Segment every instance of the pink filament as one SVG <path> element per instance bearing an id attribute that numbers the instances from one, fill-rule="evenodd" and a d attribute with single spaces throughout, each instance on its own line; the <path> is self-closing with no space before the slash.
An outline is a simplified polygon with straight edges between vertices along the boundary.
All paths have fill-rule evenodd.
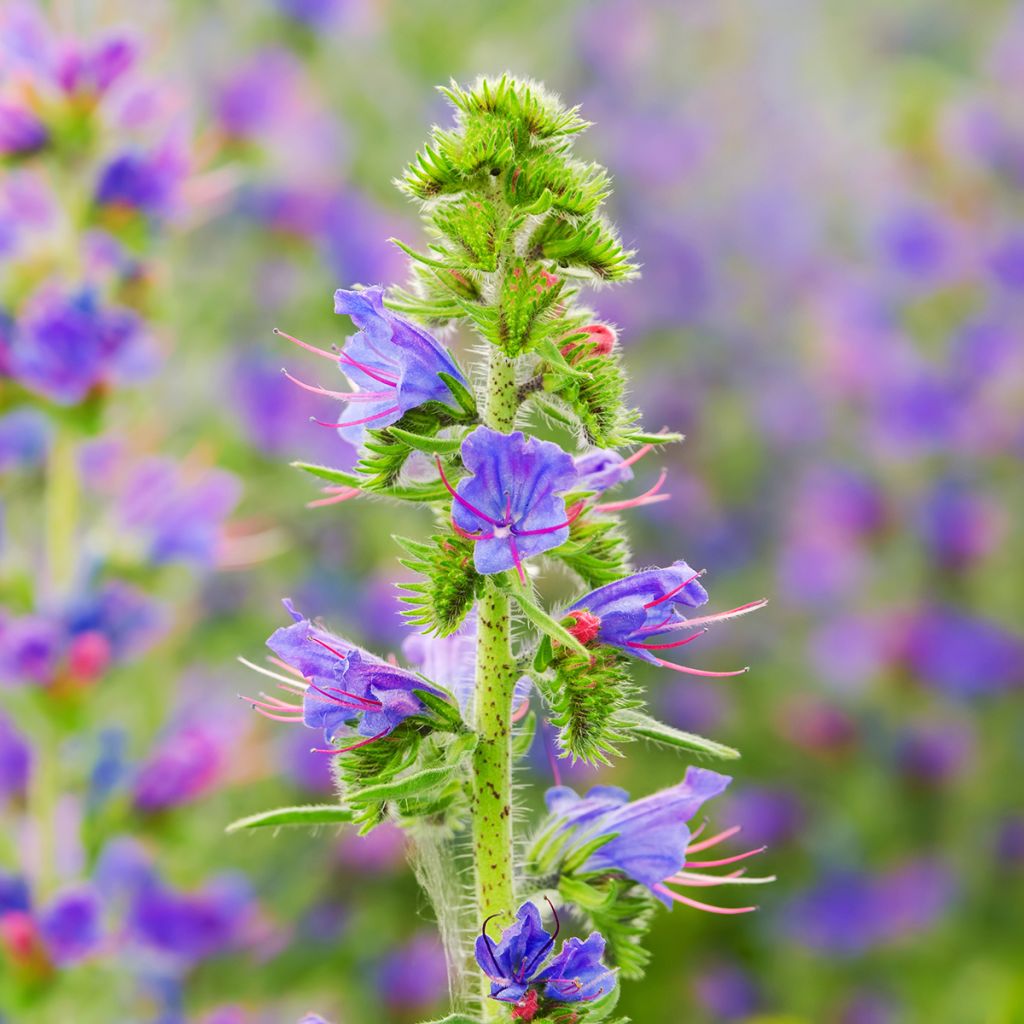
<path id="1" fill-rule="evenodd" d="M 267 660 L 279 667 L 300 678 L 304 678 L 299 670 L 290 665 L 278 658 L 270 655 Z"/>
<path id="2" fill-rule="evenodd" d="M 682 619 L 666 627 L 644 627 L 638 632 L 653 633 L 674 629 L 693 628 L 704 625 L 709 625 L 758 610 L 768 603 L 767 599 L 759 599 L 726 611 L 688 619 Z"/>
<path id="3" fill-rule="evenodd" d="M 526 578 L 515 537 L 511 534 L 509 538 L 510 544 L 510 549 L 514 564 L 521 583 L 526 584 Z"/>
<path id="4" fill-rule="evenodd" d="M 459 495 L 449 482 L 446 476 L 441 462 L 440 457 L 435 457 L 436 462 L 442 482 L 446 489 L 455 501 L 457 501 L 473 514 L 496 527 L 501 525 L 498 521 L 490 517 L 486 514 L 482 512 Z M 472 538 L 475 539 L 484 539 L 482 538 Z"/>
<path id="5" fill-rule="evenodd" d="M 723 908 L 701 902 L 673 891 L 662 885 L 658 885 L 653 888 L 675 901 L 703 911 L 723 915 L 734 915 L 752 912 L 757 910 L 757 906 L 752 906 L 737 908 Z"/>
<path id="6" fill-rule="evenodd" d="M 742 876 L 743 872 L 742 869 L 723 876 L 708 876 L 700 878 L 693 878 L 677 876 L 672 877 L 670 881 L 674 884 L 692 887 L 714 887 L 729 884 L 737 878 Z"/>
<path id="7" fill-rule="evenodd" d="M 595 505 L 595 511 L 604 513 L 621 511 L 637 507 L 639 507 L 671 499 L 669 494 L 659 494 L 660 490 L 667 478 L 667 470 L 662 469 L 660 476 L 654 485 L 645 492 L 632 498 L 617 502 Z"/>
<path id="8" fill-rule="evenodd" d="M 325 350 L 316 347 L 302 341 L 274 327 L 274 333 L 285 338 L 310 352 L 319 355 L 332 361 L 337 362 L 337 356 Z"/>
<path id="9" fill-rule="evenodd" d="M 340 362 L 357 369 L 373 379 L 389 387 L 397 387 L 397 380 L 386 374 L 382 371 L 374 369 L 354 359 L 346 353 L 340 352 L 338 358 Z"/>
<path id="10" fill-rule="evenodd" d="M 358 496 L 362 493 L 361 489 L 352 487 L 345 487 L 341 488 L 329 488 L 325 489 L 325 493 L 330 492 L 328 497 L 317 499 L 306 504 L 306 508 L 311 508 L 326 507 L 344 502 Z"/>
<path id="11" fill-rule="evenodd" d="M 680 665 L 660 659 L 655 659 L 655 663 L 662 667 L 667 668 L 685 674 L 709 678 L 725 678 L 743 675 L 749 671 L 748 667 L 739 670 L 727 671 L 712 671 L 699 669 L 688 666 Z"/>
<path id="12" fill-rule="evenodd" d="M 311 393 L 325 397 L 350 401 L 366 401 L 389 396 L 390 392 L 350 392 L 337 391 L 326 389 L 319 385 L 311 385 L 295 377 L 286 370 L 282 369 L 282 374 L 291 382 Z"/>
<path id="13" fill-rule="evenodd" d="M 657 606 L 669 600 L 684 589 L 688 585 L 705 574 L 706 570 L 701 570 L 664 595 L 649 602 L 643 606 L 645 609 Z"/>
<path id="14" fill-rule="evenodd" d="M 331 755 L 341 754 L 347 752 L 360 748 L 378 740 L 387 735 L 388 730 L 384 730 L 374 736 L 363 740 L 349 746 L 340 748 L 311 748 L 311 753 L 319 753 Z"/>
<path id="15" fill-rule="evenodd" d="M 687 846 L 686 853 L 689 854 L 698 852 L 711 847 L 737 834 L 741 831 L 741 826 L 736 825 L 717 834 L 699 843 L 692 843 Z M 694 833 L 690 838 L 696 838 L 704 827 L 702 824 L 701 829 Z"/>
<path id="16" fill-rule="evenodd" d="M 339 651 L 319 638 L 313 635 L 309 635 L 307 639 L 321 646 L 340 659 L 344 661 L 347 657 L 347 655 Z"/>
<path id="17" fill-rule="evenodd" d="M 684 639 L 662 644 L 649 644 L 637 642 L 631 642 L 629 646 L 645 650 L 659 650 L 672 649 L 684 646 L 698 639 L 705 634 L 709 630 L 705 629 Z"/>
<path id="18" fill-rule="evenodd" d="M 749 850 L 731 857 L 716 860 L 708 861 L 691 862 L 687 861 L 684 866 L 685 869 L 694 868 L 699 868 L 703 869 L 727 865 L 747 859 L 764 851 L 768 847 L 762 846 L 758 848 Z"/>
<path id="19" fill-rule="evenodd" d="M 579 516 L 582 512 L 584 507 L 584 503 L 580 502 L 570 511 L 565 522 L 556 525 L 534 530 L 515 530 L 515 535 L 520 537 L 541 535 L 557 531 L 571 525 Z"/>
<path id="20" fill-rule="evenodd" d="M 334 423 L 325 422 L 312 417 L 312 421 L 322 426 L 330 428 L 343 428 L 361 425 L 381 418 L 392 414 L 399 411 L 400 407 L 397 404 L 384 410 L 356 420 Z"/>
<path id="21" fill-rule="evenodd" d="M 629 457 L 623 460 L 622 465 L 627 466 L 631 466 L 640 460 L 654 448 L 654 444 L 647 444 L 640 448 L 639 450 Z"/>

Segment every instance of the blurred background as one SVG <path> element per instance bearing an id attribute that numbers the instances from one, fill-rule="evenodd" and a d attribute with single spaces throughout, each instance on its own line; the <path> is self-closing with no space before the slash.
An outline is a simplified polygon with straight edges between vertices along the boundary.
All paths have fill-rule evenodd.
<path id="1" fill-rule="evenodd" d="M 270 333 L 276 326 L 322 347 L 344 339 L 331 292 L 354 283 L 406 283 L 405 257 L 386 240 L 421 241 L 416 217 L 391 183 L 447 110 L 434 85 L 507 70 L 543 81 L 595 123 L 579 146 L 615 176 L 611 214 L 644 266 L 641 280 L 592 295 L 592 305 L 616 326 L 646 427 L 681 429 L 688 440 L 636 467 L 644 488 L 667 465 L 673 500 L 632 513 L 638 563 L 706 566 L 714 608 L 769 596 L 768 610 L 713 634 L 708 663 L 753 666 L 738 682 L 646 676 L 651 703 L 668 721 L 742 749 L 731 789 L 710 817 L 770 846 L 759 867 L 779 876 L 754 916 L 721 919 L 679 907 L 656 918 L 650 976 L 625 988 L 621 1008 L 639 1022 L 802 1024 L 1013 1024 L 1024 1020 L 1024 715 L 1024 535 L 1024 105 L 1024 6 L 1008 3 L 650 0 L 496 4 L 336 0 L 2 3 L 0 18 L 0 1021 L 137 1021 L 276 1024 L 314 1008 L 336 1024 L 428 1018 L 446 1004 L 443 958 L 395 832 L 223 835 L 229 820 L 272 806 L 330 798 L 326 758 L 309 754 L 310 732 L 258 719 L 236 696 L 255 687 L 236 655 L 261 660 L 264 637 L 283 620 L 281 596 L 375 649 L 402 651 L 393 532 L 414 536 L 428 525 L 424 514 L 358 501 L 308 508 L 323 495 L 289 460 L 351 464 L 351 450 L 308 418 L 333 409 L 281 379 L 283 365 L 309 380 L 315 362 Z M 679 758 L 636 746 L 613 770 L 565 773 L 575 786 L 611 781 L 641 794 L 681 778 Z M 523 799 L 537 802 L 552 773 L 541 749 Z"/>

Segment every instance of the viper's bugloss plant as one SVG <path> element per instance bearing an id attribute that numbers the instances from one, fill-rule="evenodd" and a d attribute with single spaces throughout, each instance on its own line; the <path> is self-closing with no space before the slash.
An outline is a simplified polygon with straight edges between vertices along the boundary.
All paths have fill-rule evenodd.
<path id="1" fill-rule="evenodd" d="M 271 665 L 255 666 L 285 693 L 249 698 L 263 715 L 323 731 L 338 781 L 338 806 L 280 809 L 243 820 L 245 826 L 294 821 L 359 823 L 365 831 L 387 818 L 408 830 L 417 874 L 433 903 L 448 956 L 454 1021 L 613 1021 L 620 977 L 642 976 L 644 936 L 660 902 L 736 914 L 755 908 L 705 904 L 671 889 L 749 883 L 741 868 L 709 875 L 759 850 L 711 860 L 693 856 L 735 833 L 733 829 L 701 841 L 689 823 L 703 802 L 724 790 L 728 777 L 692 767 L 678 786 L 631 802 L 625 791 L 601 786 L 583 798 L 563 786 L 549 791 L 547 816 L 530 835 L 522 826 L 512 782 L 512 764 L 528 752 L 538 713 L 556 725 L 561 757 L 608 764 L 631 739 L 643 738 L 707 757 L 736 757 L 729 747 L 663 725 L 645 713 L 642 691 L 631 676 L 638 660 L 700 676 L 736 675 L 671 663 L 661 655 L 695 641 L 714 624 L 762 606 L 763 600 L 719 613 L 693 615 L 710 597 L 686 561 L 635 572 L 619 512 L 668 499 L 662 478 L 640 495 L 608 502 L 604 492 L 629 482 L 639 457 L 681 436 L 645 432 L 624 400 L 626 382 L 615 331 L 580 304 L 583 288 L 629 280 L 638 270 L 601 209 L 611 185 L 603 168 L 574 158 L 571 142 L 588 124 L 533 83 L 504 78 L 442 89 L 457 113 L 453 128 L 437 129 L 397 184 L 420 206 L 430 241 L 426 253 L 398 244 L 412 259 L 413 287 L 338 290 L 334 306 L 359 332 L 329 351 L 286 336 L 336 364 L 338 375 L 324 386 L 293 378 L 298 385 L 343 404 L 337 422 L 320 421 L 360 448 L 353 472 L 299 463 L 327 485 L 322 506 L 369 494 L 428 506 L 436 522 L 430 539 L 396 538 L 416 581 L 402 583 L 410 622 L 421 630 L 405 648 L 426 676 L 361 649 L 302 616 L 270 637 Z M 543 571 L 559 565 L 576 579 L 577 598 L 558 608 L 537 592 Z M 439 336 L 454 339 L 456 328 L 475 334 L 480 365 L 461 365 Z M 570 921 L 580 931 L 555 952 L 555 935 Z"/>

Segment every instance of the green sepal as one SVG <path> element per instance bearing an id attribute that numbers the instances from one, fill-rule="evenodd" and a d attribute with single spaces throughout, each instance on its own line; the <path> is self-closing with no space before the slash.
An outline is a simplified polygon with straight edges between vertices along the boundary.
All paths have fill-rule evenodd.
<path id="1" fill-rule="evenodd" d="M 554 657 L 552 644 L 550 636 L 546 634 L 540 640 L 533 662 L 533 669 L 538 672 L 542 672 L 546 670 Z"/>
<path id="2" fill-rule="evenodd" d="M 543 634 L 576 652 L 580 656 L 590 660 L 591 652 L 561 624 L 531 600 L 519 586 L 512 586 L 509 591 L 526 616 Z"/>
<path id="3" fill-rule="evenodd" d="M 449 635 L 461 625 L 476 599 L 483 593 L 484 577 L 476 571 L 473 561 L 473 543 L 455 534 L 449 526 L 446 532 L 433 535 L 430 544 L 424 544 L 396 536 L 396 540 L 410 556 L 400 559 L 401 564 L 423 577 L 422 581 L 399 584 L 406 593 L 400 600 L 408 606 L 402 613 L 421 630 L 442 637 Z"/>
<path id="4" fill-rule="evenodd" d="M 431 723 L 438 731 L 449 732 L 465 732 L 466 728 L 459 709 L 453 698 L 441 696 L 429 690 L 415 688 L 412 692 L 431 713 Z"/>
<path id="5" fill-rule="evenodd" d="M 450 454 L 459 450 L 461 443 L 461 439 L 448 439 L 418 434 L 400 428 L 396 426 L 387 427 L 389 433 L 411 448 L 426 454 Z"/>
<path id="6" fill-rule="evenodd" d="M 229 833 L 258 828 L 276 828 L 288 826 L 306 826 L 339 825 L 351 823 L 353 819 L 352 813 L 346 808 L 336 805 L 303 805 L 278 808 L 253 814 L 236 820 L 226 826 L 225 831 Z"/>
<path id="7" fill-rule="evenodd" d="M 627 435 L 623 446 L 642 445 L 650 444 L 655 445 L 679 443 L 685 440 L 685 435 L 675 432 L 650 433 L 642 431 L 630 430 Z"/>
<path id="8" fill-rule="evenodd" d="M 445 764 L 416 771 L 398 778 L 360 788 L 357 795 L 360 803 L 381 802 L 422 796 L 426 792 L 444 784 L 451 778 L 451 768 Z"/>
<path id="9" fill-rule="evenodd" d="M 470 390 L 458 379 L 444 371 L 439 371 L 438 376 L 446 385 L 460 407 L 469 417 L 476 418 L 478 414 L 476 399 Z"/>
<path id="10" fill-rule="evenodd" d="M 316 464 L 299 461 L 294 461 L 289 464 L 294 468 L 300 469 L 318 478 L 334 484 L 362 489 L 367 481 L 364 477 L 344 471 Z"/>
<path id="11" fill-rule="evenodd" d="M 625 731 L 636 737 L 666 746 L 698 753 L 709 757 L 727 760 L 740 758 L 740 753 L 733 748 L 709 739 L 674 728 L 659 721 L 637 710 L 626 710 L 617 714 L 617 724 Z"/>

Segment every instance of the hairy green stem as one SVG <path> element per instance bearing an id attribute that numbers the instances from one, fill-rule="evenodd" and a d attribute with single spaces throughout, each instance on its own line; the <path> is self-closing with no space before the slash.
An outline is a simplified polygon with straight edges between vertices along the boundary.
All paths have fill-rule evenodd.
<path id="1" fill-rule="evenodd" d="M 491 584 L 479 604 L 476 675 L 476 729 L 479 741 L 473 757 L 473 840 L 477 921 L 481 922 L 497 913 L 506 925 L 514 911 L 513 842 L 511 778 L 511 723 L 513 692 L 518 675 L 511 649 L 511 627 L 508 596 Z M 495 349 L 491 354 L 484 421 L 490 427 L 506 432 L 514 428 L 517 403 L 515 363 Z M 489 987 L 484 977 L 483 1000 L 485 1019 L 495 1020 L 500 1008 L 488 999 Z"/>

